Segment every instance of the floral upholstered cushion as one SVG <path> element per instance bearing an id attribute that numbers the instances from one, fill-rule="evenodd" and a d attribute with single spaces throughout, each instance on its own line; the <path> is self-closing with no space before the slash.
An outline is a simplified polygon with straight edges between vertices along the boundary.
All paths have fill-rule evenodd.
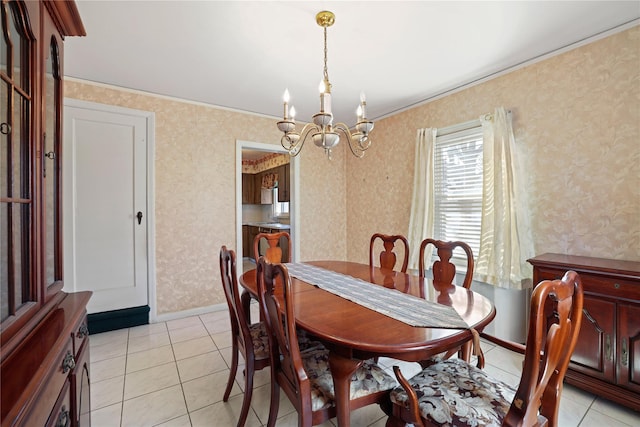
<path id="1" fill-rule="evenodd" d="M 324 345 L 319 341 L 312 339 L 313 336 L 309 334 L 303 329 L 297 329 L 298 344 L 302 357 L 305 357 L 305 352 L 312 352 L 318 350 L 325 350 Z"/>
<path id="2" fill-rule="evenodd" d="M 459 359 L 448 359 L 430 366 L 409 380 L 417 395 L 419 404 L 419 410 L 422 417 L 430 422 L 440 426 L 450 427 L 455 426 L 500 426 L 504 417 L 507 412 L 516 392 L 511 386 L 491 378 L 483 371 Z M 408 408 L 408 395 L 402 387 L 397 387 L 391 393 L 391 402 Z"/>
<path id="3" fill-rule="evenodd" d="M 311 383 L 312 405 L 313 410 L 322 409 L 333 405 L 335 398 L 333 378 L 330 371 L 329 362 L 329 351 L 325 349 L 319 349 L 321 350 L 309 351 L 302 353 L 304 366 Z M 359 367 L 351 378 L 350 391 L 350 398 L 353 399 L 384 390 L 389 390 L 396 386 L 397 382 L 381 368 L 371 360 L 367 360 Z"/>
<path id="4" fill-rule="evenodd" d="M 250 323 L 249 328 L 254 349 L 254 355 L 256 359 L 264 359 L 269 358 L 269 344 L 268 337 L 265 326 L 263 322 L 251 324 Z"/>

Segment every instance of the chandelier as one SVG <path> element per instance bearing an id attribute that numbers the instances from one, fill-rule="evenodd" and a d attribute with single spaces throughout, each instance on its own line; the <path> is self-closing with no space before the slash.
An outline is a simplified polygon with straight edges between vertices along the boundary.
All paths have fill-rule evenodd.
<path id="1" fill-rule="evenodd" d="M 360 97 L 360 103 L 356 110 L 357 121 L 353 134 L 344 122 L 333 124 L 333 116 L 331 110 L 331 85 L 329 81 L 327 63 L 327 28 L 335 22 L 335 15 L 329 11 L 321 11 L 316 16 L 316 23 L 324 29 L 324 61 L 323 78 L 320 83 L 319 89 L 320 93 L 320 111 L 312 116 L 312 122 L 305 125 L 300 133 L 296 132 L 295 109 L 292 105 L 289 110 L 289 93 L 286 89 L 284 93 L 284 119 L 277 122 L 278 129 L 283 132 L 281 143 L 291 156 L 298 156 L 309 134 L 315 145 L 324 149 L 329 159 L 331 159 L 331 149 L 340 142 L 340 131 L 347 139 L 352 154 L 361 159 L 371 144 L 369 135 L 375 124 L 366 118 L 366 101 L 363 93 Z"/>

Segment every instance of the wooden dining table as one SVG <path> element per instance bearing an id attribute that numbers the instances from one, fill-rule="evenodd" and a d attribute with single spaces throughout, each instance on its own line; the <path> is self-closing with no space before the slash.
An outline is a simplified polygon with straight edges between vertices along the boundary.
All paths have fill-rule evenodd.
<path id="1" fill-rule="evenodd" d="M 415 327 L 319 288 L 295 277 L 291 277 L 294 300 L 296 324 L 323 342 L 330 351 L 329 358 L 330 367 L 334 382 L 338 426 L 350 426 L 350 382 L 353 374 L 363 361 L 375 357 L 387 357 L 404 361 L 421 362 L 448 349 L 456 348 L 471 339 L 471 329 L 463 329 L 436 327 Z M 315 261 L 304 263 L 364 280 L 368 282 L 437 303 L 453 307 L 468 326 L 479 332 L 495 317 L 496 311 L 491 301 L 478 293 L 455 285 L 438 286 L 429 279 L 410 274 L 382 269 L 364 264 L 342 261 Z M 245 290 L 245 296 L 257 298 L 256 269 L 245 272 L 238 281 Z"/>

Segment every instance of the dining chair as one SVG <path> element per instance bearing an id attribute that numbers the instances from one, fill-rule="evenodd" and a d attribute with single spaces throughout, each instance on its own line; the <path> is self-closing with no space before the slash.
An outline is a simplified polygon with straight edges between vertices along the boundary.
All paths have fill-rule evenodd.
<path id="1" fill-rule="evenodd" d="M 372 235 L 370 240 L 369 257 L 369 264 L 372 268 L 374 265 L 374 260 L 376 241 L 381 239 L 384 249 L 379 255 L 380 268 L 394 271 L 397 260 L 397 256 L 394 251 L 396 243 L 399 241 L 403 243 L 404 255 L 403 262 L 400 271 L 406 273 L 408 267 L 409 257 L 409 244 L 407 239 L 401 235 L 389 235 L 377 233 Z"/>
<path id="2" fill-rule="evenodd" d="M 275 425 L 279 407 L 279 394 L 282 389 L 298 412 L 299 426 L 309 426 L 316 425 L 336 416 L 335 398 L 333 380 L 329 366 L 329 350 L 323 347 L 316 347 L 301 349 L 298 343 L 295 316 L 294 297 L 287 267 L 282 264 L 272 264 L 262 256 L 258 263 L 257 280 L 259 299 L 265 318 L 269 338 L 271 361 L 271 397 L 269 415 L 267 426 L 271 427 Z M 398 383 L 372 360 L 363 362 L 351 378 L 351 408 L 355 409 L 374 403 L 388 403 L 388 392 Z"/>
<path id="3" fill-rule="evenodd" d="M 517 389 L 490 376 L 485 372 L 460 359 L 449 359 L 427 367 L 408 381 L 397 366 L 393 368 L 401 386 L 391 391 L 392 413 L 387 422 L 387 427 L 404 426 L 406 422 L 419 426 L 476 426 L 483 425 L 500 426 L 558 426 L 558 412 L 564 377 L 577 340 L 582 318 L 583 290 L 579 274 L 569 270 L 562 279 L 542 281 L 533 289 L 526 347 L 520 346 L 524 354 L 522 375 Z"/>
<path id="4" fill-rule="evenodd" d="M 454 284 L 456 270 L 456 266 L 450 261 L 453 255 L 453 251 L 458 247 L 462 249 L 465 253 L 467 266 L 465 276 L 462 285 L 465 289 L 470 289 L 473 277 L 474 263 L 473 251 L 467 243 L 460 241 L 445 241 L 428 238 L 422 241 L 419 250 L 419 273 L 420 277 L 425 277 L 425 253 L 426 249 L 429 244 L 433 245 L 437 251 L 438 258 L 432 266 L 433 278 L 433 282 L 436 287 L 448 286 Z"/>
<path id="5" fill-rule="evenodd" d="M 237 426 L 244 426 L 250 406 L 253 389 L 253 378 L 255 370 L 260 370 L 270 365 L 269 342 L 264 322 L 250 323 L 242 307 L 237 280 L 236 259 L 234 251 L 222 246 L 220 253 L 220 269 L 223 287 L 229 311 L 232 335 L 232 359 L 229 377 L 223 397 L 223 401 L 227 402 L 233 386 L 238 366 L 240 352 L 243 356 L 245 361 L 244 380 L 244 398 Z"/>
<path id="6" fill-rule="evenodd" d="M 474 259 L 472 250 L 469 245 L 461 241 L 445 241 L 429 238 L 422 240 L 419 250 L 419 276 L 424 278 L 426 273 L 425 258 L 425 253 L 428 245 L 433 245 L 437 251 L 438 259 L 432 264 L 433 284 L 434 288 L 445 300 L 455 285 L 454 281 L 456 274 L 456 266 L 450 261 L 453 255 L 453 251 L 457 248 L 461 248 L 466 256 L 466 270 L 462 286 L 466 289 L 470 289 L 473 277 L 474 263 Z M 460 347 L 448 350 L 441 358 L 449 359 L 453 354 L 458 353 L 465 360 L 469 363 L 471 355 L 471 340 Z M 439 360 L 440 356 L 436 359 L 432 358 L 428 363 Z M 440 301 L 439 302 L 446 303 L 446 301 Z"/>
<path id="7" fill-rule="evenodd" d="M 267 260 L 273 263 L 290 262 L 292 255 L 292 246 L 290 234 L 284 231 L 283 232 L 269 233 L 261 233 L 257 234 L 253 241 L 254 249 L 253 253 L 257 264 L 258 260 L 261 255 L 259 249 L 261 240 L 265 239 L 268 245 L 268 246 L 264 254 Z M 286 254 L 283 250 L 282 243 L 283 245 L 283 238 L 286 239 L 286 244 L 285 249 L 287 249 Z"/>

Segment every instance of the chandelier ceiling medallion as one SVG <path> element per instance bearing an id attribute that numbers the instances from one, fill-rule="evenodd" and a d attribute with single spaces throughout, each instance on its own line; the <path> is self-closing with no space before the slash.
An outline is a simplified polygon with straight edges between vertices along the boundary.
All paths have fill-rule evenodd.
<path id="1" fill-rule="evenodd" d="M 345 135 L 352 153 L 357 157 L 362 158 L 371 144 L 369 135 L 375 124 L 366 118 L 366 102 L 364 94 L 361 94 L 360 103 L 357 109 L 357 121 L 353 134 L 344 122 L 333 124 L 333 116 L 331 110 L 331 84 L 328 77 L 327 58 L 327 29 L 335 22 L 335 15 L 329 11 L 321 11 L 316 16 L 316 23 L 324 29 L 324 61 L 323 78 L 320 83 L 319 89 L 320 93 L 320 111 L 312 116 L 312 123 L 307 123 L 299 134 L 295 128 L 295 109 L 292 105 L 289 110 L 289 92 L 285 89 L 284 98 L 284 119 L 277 122 L 278 129 L 284 133 L 281 143 L 291 156 L 298 156 L 309 134 L 315 145 L 324 149 L 329 159 L 331 159 L 331 149 L 340 142 L 339 132 Z"/>

